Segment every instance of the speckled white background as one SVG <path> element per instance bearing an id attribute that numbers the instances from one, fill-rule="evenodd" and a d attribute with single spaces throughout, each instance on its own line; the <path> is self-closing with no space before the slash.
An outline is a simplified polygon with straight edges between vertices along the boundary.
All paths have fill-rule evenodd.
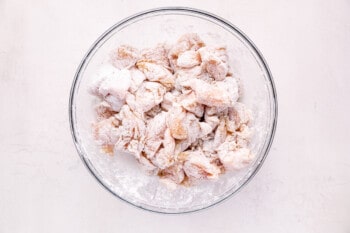
<path id="1" fill-rule="evenodd" d="M 70 1 L 18 0 L 0 0 L 0 229 L 0 233 L 45 232 L 168 232 L 252 232 L 345 233 L 350 232 L 350 140 L 350 0 L 320 1 L 301 0 L 295 1 L 228 1 L 138 1 L 112 0 L 101 1 L 83 0 Z M 274 76 L 279 98 L 279 122 L 274 144 L 264 165 L 255 178 L 239 194 L 220 205 L 202 212 L 181 216 L 167 216 L 145 212 L 132 207 L 118 200 L 104 189 L 90 176 L 77 155 L 70 135 L 67 109 L 70 86 L 77 66 L 88 48 L 103 31 L 123 18 L 142 10 L 166 5 L 180 5 L 196 7 L 213 12 L 231 21 L 246 33 L 256 44 L 265 56 Z"/>

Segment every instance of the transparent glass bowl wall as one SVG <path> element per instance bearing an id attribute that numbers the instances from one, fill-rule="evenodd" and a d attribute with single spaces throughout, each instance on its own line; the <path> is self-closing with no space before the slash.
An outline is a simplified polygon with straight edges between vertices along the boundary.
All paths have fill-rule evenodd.
<path id="1" fill-rule="evenodd" d="M 235 193 L 251 179 L 261 165 L 268 152 L 274 134 L 277 116 L 277 104 L 276 95 L 272 78 L 264 59 L 249 39 L 235 27 L 226 21 L 212 14 L 194 9 L 184 8 L 162 8 L 143 12 L 128 18 L 115 25 L 101 36 L 87 53 L 78 69 L 71 91 L 70 106 L 70 115 L 72 135 L 79 154 L 89 170 L 104 187 L 116 196 L 135 206 L 152 211 L 164 213 L 181 213 L 190 212 L 206 208 L 220 202 Z M 227 47 L 234 76 L 240 78 L 243 85 L 243 98 L 240 100 L 252 109 L 254 118 L 253 124 L 255 132 L 251 147 L 252 151 L 256 154 L 256 160 L 247 168 L 238 172 L 230 172 L 222 176 L 216 181 L 204 181 L 194 187 L 182 187 L 172 190 L 160 182 L 157 177 L 148 176 L 140 170 L 136 161 L 133 157 L 124 153 L 119 153 L 114 156 L 110 156 L 102 153 L 94 141 L 91 132 L 91 124 L 94 120 L 93 106 L 98 101 L 88 93 L 88 89 L 98 70 L 102 65 L 108 62 L 110 52 L 120 45 L 127 44 L 139 48 L 153 47 L 160 42 L 169 42 L 173 43 L 183 34 L 196 32 L 208 45 L 221 44 Z"/>

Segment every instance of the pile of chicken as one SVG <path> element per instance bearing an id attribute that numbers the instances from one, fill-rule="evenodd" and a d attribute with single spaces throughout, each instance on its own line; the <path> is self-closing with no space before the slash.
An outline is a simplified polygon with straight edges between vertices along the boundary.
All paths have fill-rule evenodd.
<path id="1" fill-rule="evenodd" d="M 90 88 L 91 93 L 99 98 L 100 102 L 96 107 L 97 119 L 93 126 L 94 136 L 105 152 L 112 154 L 116 151 L 130 152 L 149 173 L 158 175 L 177 184 L 183 184 L 200 179 L 214 179 L 227 170 L 237 170 L 246 166 L 254 159 L 254 155 L 250 152 L 249 143 L 252 133 L 249 124 L 251 120 L 251 114 L 244 104 L 238 102 L 240 95 L 239 80 L 232 76 L 228 63 L 228 57 L 225 47 L 206 46 L 197 34 L 184 34 L 174 45 L 158 44 L 155 48 L 139 50 L 127 45 L 121 46 L 111 54 L 110 65 L 103 68 Z"/>

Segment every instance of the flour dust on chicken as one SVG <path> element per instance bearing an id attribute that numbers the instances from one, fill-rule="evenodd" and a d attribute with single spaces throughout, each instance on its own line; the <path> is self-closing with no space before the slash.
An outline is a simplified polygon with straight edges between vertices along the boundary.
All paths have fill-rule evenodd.
<path id="1" fill-rule="evenodd" d="M 119 151 L 124 151 L 135 157 L 149 175 L 157 175 L 168 182 L 190 185 L 201 179 L 216 179 L 226 171 L 243 169 L 253 161 L 254 155 L 249 148 L 249 143 L 252 136 L 251 121 L 251 111 L 240 101 L 241 93 L 239 81 L 230 69 L 226 48 L 222 46 L 207 46 L 198 35 L 193 33 L 182 35 L 175 44 L 159 44 L 155 47 L 140 50 L 124 44 L 112 52 L 109 64 L 103 66 L 91 86 L 90 92 L 99 99 L 99 103 L 95 108 L 97 119 L 92 125 L 94 137 L 105 153 L 115 154 Z"/>

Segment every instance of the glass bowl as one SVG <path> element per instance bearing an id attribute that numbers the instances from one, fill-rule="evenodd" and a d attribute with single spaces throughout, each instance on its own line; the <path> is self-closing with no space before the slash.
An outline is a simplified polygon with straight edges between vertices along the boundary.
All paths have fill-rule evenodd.
<path id="1" fill-rule="evenodd" d="M 277 105 L 276 92 L 270 71 L 262 55 L 251 41 L 242 32 L 229 22 L 210 13 L 195 9 L 179 7 L 169 7 L 149 10 L 129 17 L 116 24 L 99 37 L 86 54 L 77 70 L 70 94 L 69 111 L 71 130 L 76 148 L 85 165 L 98 182 L 115 196 L 139 208 L 162 213 L 185 213 L 200 210 L 214 205 L 228 198 L 238 191 L 251 179 L 261 166 L 268 152 L 272 142 L 275 130 L 277 117 Z M 126 44 L 141 48 L 153 47 L 160 42 L 175 42 L 181 35 L 190 32 L 196 32 L 208 44 L 223 44 L 227 46 L 230 62 L 234 75 L 241 79 L 243 90 L 241 101 L 247 105 L 253 112 L 253 125 L 255 132 L 250 148 L 257 156 L 250 166 L 238 172 L 228 172 L 215 181 L 204 181 L 197 185 L 189 187 L 181 186 L 175 189 L 170 189 L 159 181 L 159 177 L 146 175 L 140 168 L 136 160 L 131 156 L 124 153 L 118 153 L 113 156 L 106 155 L 101 152 L 93 138 L 91 130 L 91 124 L 94 119 L 93 106 L 97 99 L 88 93 L 88 88 L 100 67 L 108 61 L 110 51 L 122 44 Z"/>

